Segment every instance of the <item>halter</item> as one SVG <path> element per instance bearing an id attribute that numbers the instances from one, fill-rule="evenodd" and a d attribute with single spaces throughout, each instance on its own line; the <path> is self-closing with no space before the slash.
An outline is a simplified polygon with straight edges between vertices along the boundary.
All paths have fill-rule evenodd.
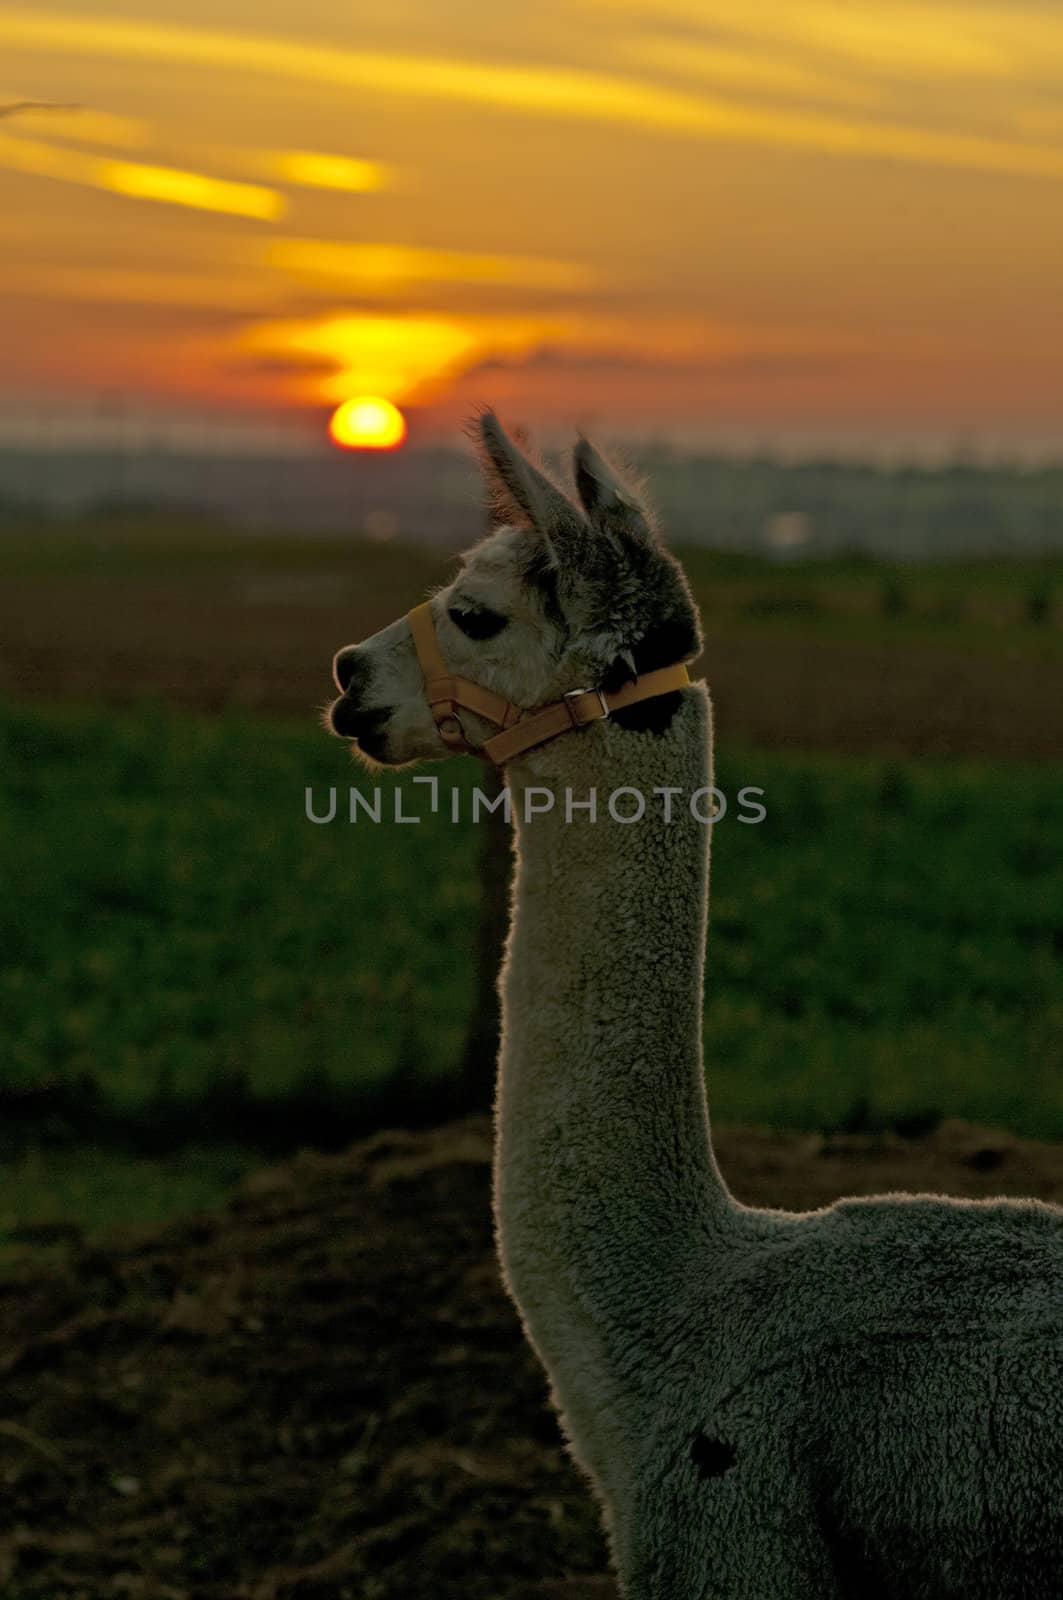
<path id="1" fill-rule="evenodd" d="M 450 673 L 439 648 L 430 600 L 412 608 L 407 617 L 424 680 L 425 694 L 442 740 L 452 751 L 479 753 L 499 765 L 561 734 L 608 717 L 614 711 L 687 686 L 691 682 L 686 664 L 680 663 L 646 673 L 611 693 L 597 688 L 573 690 L 536 711 L 528 711 L 464 678 Z M 461 707 L 495 724 L 501 729 L 476 750 L 468 743 L 456 709 Z"/>

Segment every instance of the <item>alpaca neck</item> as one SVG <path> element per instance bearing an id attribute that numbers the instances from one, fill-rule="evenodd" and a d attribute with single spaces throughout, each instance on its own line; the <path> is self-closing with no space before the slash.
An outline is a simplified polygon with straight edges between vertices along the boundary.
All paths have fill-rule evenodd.
<path id="1" fill-rule="evenodd" d="M 503 982 L 504 1038 L 497 1109 L 496 1208 L 502 1263 L 531 1333 L 551 1365 L 549 1348 L 578 1308 L 604 1340 L 659 1317 L 669 1281 L 679 1284 L 727 1226 L 734 1209 L 712 1154 L 704 1089 L 701 1025 L 709 827 L 690 816 L 689 796 L 710 783 L 709 707 L 703 687 L 686 690 L 671 726 L 662 735 L 636 734 L 605 722 L 557 740 L 512 767 L 510 778 L 519 845 L 514 912 Z M 646 816 L 626 826 L 610 818 L 607 798 L 621 785 L 645 795 Z M 566 821 L 565 788 L 577 802 L 597 789 L 599 820 L 578 809 Z M 524 819 L 540 787 L 556 795 L 552 812 Z M 673 787 L 671 823 L 664 822 L 658 788 Z M 616 802 L 626 814 L 636 803 L 629 794 Z"/>

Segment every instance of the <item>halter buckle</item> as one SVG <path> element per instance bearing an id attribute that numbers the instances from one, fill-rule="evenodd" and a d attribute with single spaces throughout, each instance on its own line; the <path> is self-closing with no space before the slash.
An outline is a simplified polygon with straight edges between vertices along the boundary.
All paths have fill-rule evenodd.
<path id="1" fill-rule="evenodd" d="M 587 694 L 597 694 L 600 705 L 602 718 L 608 718 L 610 711 L 604 692 L 599 688 L 578 688 L 565 693 L 562 698 L 567 710 L 573 728 L 579 728 L 587 725 L 588 721 L 600 719 L 578 719 L 575 713 L 573 702 L 577 699 Z"/>

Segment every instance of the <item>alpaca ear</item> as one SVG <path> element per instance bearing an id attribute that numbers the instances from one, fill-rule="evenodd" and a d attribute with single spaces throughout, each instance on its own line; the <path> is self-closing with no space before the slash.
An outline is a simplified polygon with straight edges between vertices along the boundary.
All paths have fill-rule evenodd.
<path id="1" fill-rule="evenodd" d="M 639 496 L 602 457 L 586 438 L 581 437 L 574 450 L 574 467 L 576 487 L 581 502 L 593 525 L 602 531 L 644 544 L 653 543 L 655 535 L 651 514 Z"/>
<path id="2" fill-rule="evenodd" d="M 579 547 L 589 538 L 590 530 L 575 505 L 517 446 L 504 432 L 494 412 L 487 410 L 474 425 L 474 439 L 480 446 L 481 460 L 494 512 L 502 520 L 531 528 L 542 537 L 557 564 L 562 565 L 578 561 Z"/>

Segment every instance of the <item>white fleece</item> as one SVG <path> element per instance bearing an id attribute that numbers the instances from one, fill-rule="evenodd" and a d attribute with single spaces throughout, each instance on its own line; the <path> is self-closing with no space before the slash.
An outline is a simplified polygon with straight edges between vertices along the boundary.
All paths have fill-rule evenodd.
<path id="1" fill-rule="evenodd" d="M 556 740 L 510 765 L 516 816 L 525 784 L 556 791 L 555 811 L 518 825 L 512 926 L 501 981 L 505 1022 L 496 1112 L 495 1219 L 504 1279 L 545 1368 L 571 1451 L 597 1493 L 625 1600 L 1056 1600 L 1063 1598 L 1063 1210 L 1032 1201 L 965 1202 L 907 1195 L 845 1201 L 807 1216 L 749 1209 L 729 1195 L 712 1154 L 704 1092 L 701 1021 L 709 830 L 677 802 L 669 825 L 656 802 L 636 824 L 614 823 L 602 801 L 616 786 L 676 786 L 686 795 L 711 782 L 709 697 L 695 684 L 664 734 L 634 733 L 606 721 Z M 563 790 L 599 789 L 599 820 L 564 819 Z"/>

